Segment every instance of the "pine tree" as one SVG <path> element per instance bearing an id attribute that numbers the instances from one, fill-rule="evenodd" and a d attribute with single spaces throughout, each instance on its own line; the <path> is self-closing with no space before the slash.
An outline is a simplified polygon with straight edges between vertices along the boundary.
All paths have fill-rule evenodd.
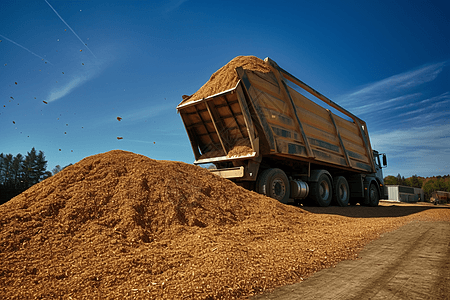
<path id="1" fill-rule="evenodd" d="M 421 188 L 423 184 L 423 180 L 418 177 L 417 174 L 416 174 L 411 177 L 411 186 L 417 188 Z"/>
<path id="2" fill-rule="evenodd" d="M 23 164 L 24 176 L 25 187 L 27 188 L 32 186 L 33 185 L 39 181 L 37 181 L 36 166 L 36 149 L 33 147 L 30 152 L 28 152 Z"/>
<path id="3" fill-rule="evenodd" d="M 400 173 L 398 173 L 397 178 L 397 185 L 404 185 L 404 177 L 401 176 Z"/>
<path id="4" fill-rule="evenodd" d="M 0 185 L 3 185 L 4 181 L 4 169 L 5 165 L 4 160 L 5 160 L 5 156 L 2 152 L 0 155 Z"/>
<path id="5" fill-rule="evenodd" d="M 4 183 L 3 181 L 4 186 L 5 186 L 9 188 L 11 187 L 13 182 L 12 177 L 13 179 L 12 172 L 12 167 L 13 155 L 11 154 L 7 154 L 4 158 Z"/>
<path id="6" fill-rule="evenodd" d="M 43 151 L 39 151 L 39 152 L 36 158 L 35 172 L 36 174 L 36 182 L 34 183 L 37 183 L 45 179 L 46 170 L 47 162 L 45 159 L 45 155 L 44 155 Z"/>
<path id="7" fill-rule="evenodd" d="M 13 176 L 13 185 L 15 189 L 18 189 L 20 187 L 20 183 L 22 167 L 23 159 L 23 155 L 19 153 L 13 158 L 11 171 Z"/>
<path id="8" fill-rule="evenodd" d="M 61 171 L 62 169 L 63 168 L 59 165 L 56 165 L 52 170 L 52 174 L 55 175 Z"/>
<path id="9" fill-rule="evenodd" d="M 44 154 L 42 151 L 37 152 L 34 147 L 27 154 L 25 157 L 20 153 L 15 156 L 11 154 L 0 154 L 0 204 L 4 203 L 27 189 L 33 185 L 53 175 L 52 173 L 46 170 L 47 164 Z"/>

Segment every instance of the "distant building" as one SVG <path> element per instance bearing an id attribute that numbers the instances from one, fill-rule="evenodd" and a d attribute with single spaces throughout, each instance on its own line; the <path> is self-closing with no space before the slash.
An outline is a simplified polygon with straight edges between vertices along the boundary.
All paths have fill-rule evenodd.
<path id="1" fill-rule="evenodd" d="M 416 202 L 425 201 L 424 196 L 424 191 L 420 188 L 416 188 L 407 186 L 393 185 L 386 185 L 387 192 L 385 194 L 389 195 L 388 196 L 388 200 L 400 202 Z"/>
<path id="2" fill-rule="evenodd" d="M 439 204 L 449 203 L 450 197 L 450 192 L 440 191 L 436 191 L 432 193 L 430 201 L 431 200 L 432 202 L 441 203 Z"/>

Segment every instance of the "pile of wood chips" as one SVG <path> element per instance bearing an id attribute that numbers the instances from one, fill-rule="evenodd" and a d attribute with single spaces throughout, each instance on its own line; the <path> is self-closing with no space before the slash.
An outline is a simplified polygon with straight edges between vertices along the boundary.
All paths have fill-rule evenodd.
<path id="1" fill-rule="evenodd" d="M 449 209 L 436 209 L 402 217 L 376 218 L 347 217 L 336 215 L 311 213 L 298 207 L 284 205 L 272 199 L 246 190 L 199 167 L 178 162 L 158 161 L 136 154 L 116 150 L 86 158 L 31 188 L 0 207 L 0 299 L 237 299 L 260 293 L 278 286 L 301 281 L 318 270 L 333 266 L 341 260 L 356 258 L 359 250 L 370 240 L 413 219 L 450 219 Z"/>
<path id="2" fill-rule="evenodd" d="M 266 65 L 264 61 L 254 56 L 237 56 L 213 74 L 210 78 L 197 92 L 190 96 L 186 96 L 180 104 L 184 104 L 193 101 L 202 99 L 233 88 L 237 85 L 239 78 L 235 70 L 238 66 L 244 69 L 266 73 L 270 72 L 270 68 Z"/>

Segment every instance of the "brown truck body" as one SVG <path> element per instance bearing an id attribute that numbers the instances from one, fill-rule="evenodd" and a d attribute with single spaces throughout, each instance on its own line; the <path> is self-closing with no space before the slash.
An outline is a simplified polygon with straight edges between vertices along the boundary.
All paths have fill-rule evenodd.
<path id="1" fill-rule="evenodd" d="M 320 170 L 326 172 L 332 181 L 336 175 L 345 175 L 348 182 L 353 183 L 353 193 L 363 198 L 365 177 L 373 175 L 374 179 L 381 168 L 377 152 L 372 151 L 366 123 L 316 91 L 277 65 L 267 57 L 264 61 L 271 70 L 267 73 L 245 69 L 241 67 L 235 69 L 240 80 L 234 88 L 195 101 L 183 102 L 177 107 L 189 137 L 195 157 L 195 164 L 212 163 L 218 168 L 212 171 L 223 177 L 229 178 L 237 182 L 256 182 L 261 169 L 266 169 L 276 167 L 282 169 L 291 179 L 295 178 L 308 182 L 316 182 Z M 346 119 L 317 104 L 306 97 L 308 93 L 345 115 Z M 378 187 L 379 197 L 384 189 Z M 376 185 L 382 185 L 382 179 Z"/>

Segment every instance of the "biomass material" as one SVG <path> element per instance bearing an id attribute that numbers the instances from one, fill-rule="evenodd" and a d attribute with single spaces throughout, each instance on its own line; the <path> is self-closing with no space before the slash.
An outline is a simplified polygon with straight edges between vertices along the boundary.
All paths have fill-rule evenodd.
<path id="1" fill-rule="evenodd" d="M 356 258 L 358 252 L 368 241 L 413 219 L 437 219 L 450 220 L 449 209 L 431 209 L 398 217 L 384 215 L 383 208 L 349 207 L 329 207 L 327 214 L 309 212 L 298 207 L 283 205 L 274 200 L 246 190 L 199 167 L 178 162 L 158 161 L 125 151 L 113 151 L 86 158 L 31 188 L 0 207 L 0 299 L 227 299 L 240 298 L 282 285 L 300 281 L 318 270 L 332 266 L 342 260 Z M 381 215 L 376 217 L 330 215 L 341 212 L 362 212 L 373 213 L 378 211 Z"/>
<path id="2" fill-rule="evenodd" d="M 237 67 L 241 67 L 245 69 L 266 73 L 270 72 L 270 68 L 266 65 L 264 61 L 254 56 L 238 56 L 214 73 L 206 83 L 195 93 L 189 97 L 184 97 L 183 101 L 180 104 L 188 103 L 189 102 L 202 99 L 235 87 L 239 80 L 235 70 Z"/>
<path id="3" fill-rule="evenodd" d="M 251 148 L 247 146 L 236 146 L 231 150 L 230 150 L 227 156 L 230 157 L 239 156 L 243 156 L 252 154 L 253 152 L 252 148 Z"/>

